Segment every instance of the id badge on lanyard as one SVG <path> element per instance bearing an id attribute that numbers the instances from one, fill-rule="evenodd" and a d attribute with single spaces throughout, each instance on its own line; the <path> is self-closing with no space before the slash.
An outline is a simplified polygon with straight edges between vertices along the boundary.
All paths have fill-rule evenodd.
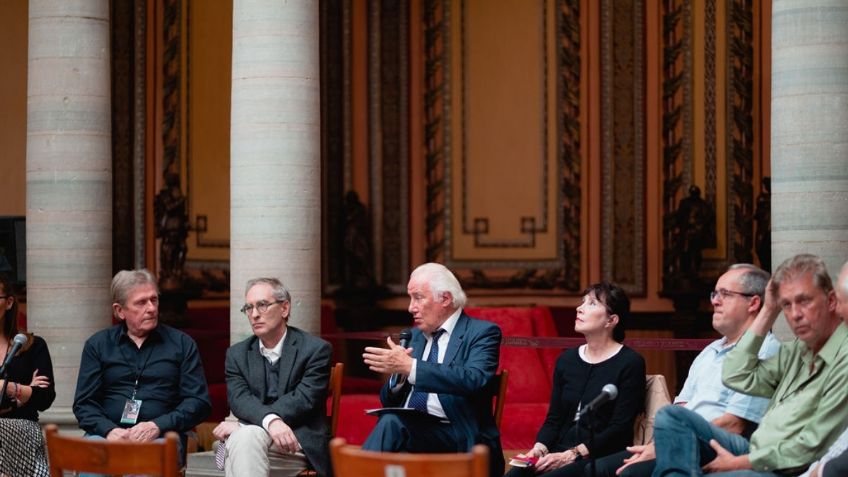
<path id="1" fill-rule="evenodd" d="M 138 385 L 138 379 L 137 377 L 131 398 L 126 401 L 122 414 L 120 422 L 123 424 L 135 425 L 137 423 L 142 403 L 142 400 L 135 399 Z"/>

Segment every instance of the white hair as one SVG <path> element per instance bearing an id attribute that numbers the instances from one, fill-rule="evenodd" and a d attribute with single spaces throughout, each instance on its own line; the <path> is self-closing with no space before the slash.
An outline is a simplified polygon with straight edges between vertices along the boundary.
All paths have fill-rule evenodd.
<path id="1" fill-rule="evenodd" d="M 431 262 L 423 264 L 414 269 L 410 276 L 410 280 L 417 277 L 423 277 L 428 284 L 435 300 L 439 300 L 441 293 L 448 293 L 451 297 L 452 305 L 456 308 L 461 308 L 465 306 L 467 301 L 467 297 L 455 275 L 447 268 L 443 265 Z"/>

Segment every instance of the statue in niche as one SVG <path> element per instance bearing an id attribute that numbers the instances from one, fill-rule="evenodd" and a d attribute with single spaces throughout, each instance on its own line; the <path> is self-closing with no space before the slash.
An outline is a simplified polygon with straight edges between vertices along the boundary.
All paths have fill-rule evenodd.
<path id="1" fill-rule="evenodd" d="M 673 247 L 677 265 L 676 270 L 678 276 L 697 280 L 702 262 L 702 252 L 710 238 L 710 234 L 714 234 L 714 211 L 710 204 L 701 197 L 701 189 L 694 185 L 689 188 L 689 196 L 681 200 L 674 216 L 675 223 L 674 234 L 674 243 Z"/>
<path id="2" fill-rule="evenodd" d="M 756 208 L 754 218 L 756 224 L 755 243 L 755 251 L 759 260 L 762 269 L 767 270 L 771 270 L 771 244 L 770 221 L 770 177 L 763 177 L 761 183 L 761 190 L 756 202 Z"/>
<path id="3" fill-rule="evenodd" d="M 160 277 L 160 285 L 163 290 L 173 290 L 181 288 L 187 249 L 187 237 L 189 229 L 188 217 L 186 209 L 186 200 L 181 191 L 179 175 L 173 172 L 166 172 L 165 177 L 165 187 L 156 195 L 154 204 L 155 224 L 155 234 L 157 238 L 161 238 L 160 257 L 161 272 Z"/>
<path id="4" fill-rule="evenodd" d="M 348 191 L 345 197 L 343 208 L 344 216 L 343 239 L 344 263 L 344 287 L 348 289 L 360 290 L 373 289 L 375 285 L 371 244 L 371 231 L 369 213 L 355 191 Z"/>

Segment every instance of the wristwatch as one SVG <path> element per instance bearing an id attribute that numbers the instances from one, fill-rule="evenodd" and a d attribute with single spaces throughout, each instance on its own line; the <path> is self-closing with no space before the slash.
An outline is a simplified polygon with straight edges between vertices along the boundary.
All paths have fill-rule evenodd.
<path id="1" fill-rule="evenodd" d="M 583 459 L 584 458 L 583 456 L 578 449 L 578 447 L 576 446 L 570 449 L 575 454 L 575 458 L 574 461 L 579 461 Z"/>

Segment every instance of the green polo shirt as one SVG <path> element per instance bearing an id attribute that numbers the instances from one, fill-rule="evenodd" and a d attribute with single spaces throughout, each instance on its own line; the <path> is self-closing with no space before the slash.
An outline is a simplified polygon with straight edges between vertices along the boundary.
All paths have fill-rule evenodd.
<path id="1" fill-rule="evenodd" d="M 757 354 L 764 339 L 750 331 L 746 332 L 732 351 L 726 356 L 723 367 L 723 382 L 727 387 L 743 393 L 772 399 L 758 428 L 751 437 L 749 459 L 756 471 L 769 471 L 805 468 L 824 454 L 848 423 L 848 406 L 845 401 L 848 388 L 848 328 L 843 322 L 836 330 L 816 356 L 799 340 L 783 343 L 775 357 L 760 361 Z"/>

